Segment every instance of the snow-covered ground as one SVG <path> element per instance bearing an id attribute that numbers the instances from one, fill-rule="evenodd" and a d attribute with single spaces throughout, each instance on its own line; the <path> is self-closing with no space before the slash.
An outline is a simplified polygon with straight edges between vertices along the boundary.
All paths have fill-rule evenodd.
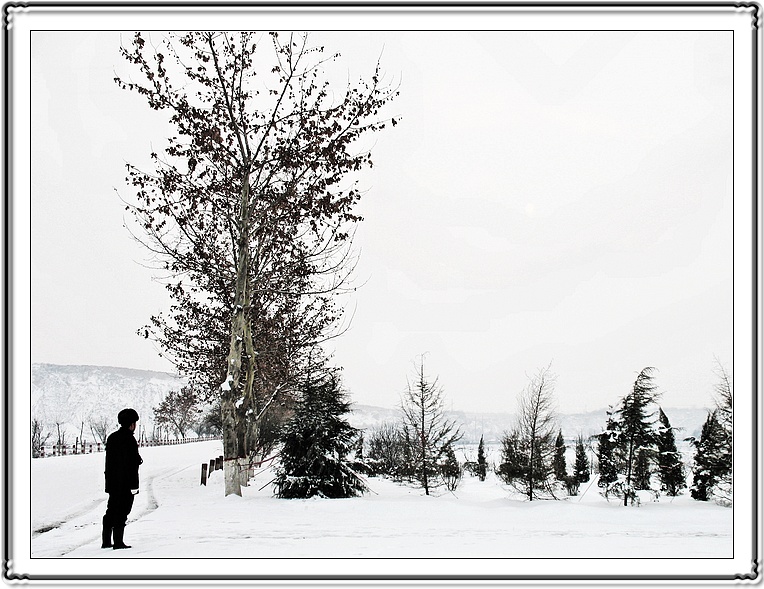
<path id="1" fill-rule="evenodd" d="M 396 557 L 625 558 L 729 558 L 732 553 L 732 509 L 695 501 L 684 495 L 627 508 L 601 497 L 596 486 L 582 486 L 582 495 L 561 501 L 523 501 L 491 475 L 484 483 L 467 474 L 455 494 L 440 490 L 437 496 L 424 496 L 423 491 L 374 477 L 368 480 L 371 492 L 362 497 L 342 500 L 281 500 L 272 496 L 271 471 L 260 471 L 240 497 L 223 497 L 222 472 L 213 472 L 207 486 L 200 486 L 200 464 L 222 453 L 219 440 L 175 446 L 142 448 L 141 488 L 124 534 L 132 550 L 117 551 L 100 549 L 100 527 L 107 497 L 103 492 L 103 453 L 32 460 L 32 558 L 163 558 Z"/>

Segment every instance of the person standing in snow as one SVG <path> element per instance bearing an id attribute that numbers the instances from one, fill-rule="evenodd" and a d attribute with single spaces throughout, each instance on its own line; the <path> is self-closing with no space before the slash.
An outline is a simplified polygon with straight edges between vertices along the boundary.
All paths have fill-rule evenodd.
<path id="1" fill-rule="evenodd" d="M 106 512 L 103 518 L 102 548 L 125 549 L 130 547 L 124 543 L 124 530 L 128 515 L 133 507 L 134 495 L 138 493 L 139 483 L 138 468 L 143 462 L 138 450 L 138 445 L 134 433 L 139 416 L 135 410 L 128 408 L 119 412 L 118 421 L 121 427 L 107 438 L 105 464 L 105 490 L 109 495 Z"/>

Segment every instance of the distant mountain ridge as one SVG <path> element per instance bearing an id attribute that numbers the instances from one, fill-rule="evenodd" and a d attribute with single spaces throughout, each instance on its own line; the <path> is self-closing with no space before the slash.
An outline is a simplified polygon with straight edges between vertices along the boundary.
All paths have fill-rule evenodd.
<path id="1" fill-rule="evenodd" d="M 116 428 L 116 413 L 124 407 L 134 407 L 141 417 L 139 424 L 148 435 L 153 431 L 153 409 L 169 391 L 179 389 L 186 381 L 171 373 L 117 367 L 36 363 L 32 365 L 32 384 L 31 399 L 32 417 L 39 419 L 51 430 L 56 422 L 62 423 L 73 442 L 83 423 L 86 439 L 90 435 L 89 420 L 101 418 L 112 419 Z M 463 443 L 477 443 L 483 434 L 486 442 L 498 442 L 505 431 L 513 426 L 516 418 L 513 414 L 452 411 L 447 416 L 455 420 L 464 434 Z M 606 413 L 604 409 L 573 414 L 559 414 L 558 419 L 565 437 L 571 439 L 580 434 L 588 436 L 599 432 L 605 423 Z M 369 430 L 385 422 L 396 422 L 401 414 L 397 409 L 358 404 L 353 404 L 349 421 L 356 427 Z M 674 427 L 682 428 L 676 437 L 698 436 L 706 415 L 706 409 L 663 408 Z"/>
<path id="2" fill-rule="evenodd" d="M 446 411 L 446 416 L 460 426 L 463 433 L 462 441 L 467 444 L 478 443 L 482 435 L 486 443 L 496 443 L 500 441 L 505 431 L 510 429 L 516 424 L 516 415 L 511 413 L 484 413 L 457 411 Z M 606 419 L 606 409 L 581 413 L 557 415 L 558 422 L 565 438 L 569 440 L 576 438 L 579 434 L 587 437 L 599 433 L 604 427 Z M 700 408 L 664 408 L 672 426 L 678 429 L 676 437 L 680 439 L 692 436 L 698 438 L 708 410 Z M 374 429 L 384 422 L 393 423 L 400 419 L 401 414 L 399 409 L 390 409 L 373 406 L 353 404 L 353 412 L 349 419 L 350 423 L 355 427 L 366 430 Z"/>

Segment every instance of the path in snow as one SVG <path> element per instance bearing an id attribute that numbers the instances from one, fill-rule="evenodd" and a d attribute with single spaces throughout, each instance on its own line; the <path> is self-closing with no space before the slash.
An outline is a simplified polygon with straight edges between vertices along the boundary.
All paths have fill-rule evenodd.
<path id="1" fill-rule="evenodd" d="M 32 481 L 32 555 L 36 557 L 49 557 L 64 556 L 82 546 L 97 544 L 100 548 L 102 517 L 105 512 L 108 496 L 103 490 L 104 453 L 47 458 L 33 460 Z M 193 467 L 189 462 L 203 455 L 198 464 L 220 454 L 221 444 L 218 440 L 175 446 L 140 448 L 144 463 L 140 469 L 140 488 L 128 520 L 128 526 L 160 507 L 155 492 L 155 482 L 170 477 Z"/>

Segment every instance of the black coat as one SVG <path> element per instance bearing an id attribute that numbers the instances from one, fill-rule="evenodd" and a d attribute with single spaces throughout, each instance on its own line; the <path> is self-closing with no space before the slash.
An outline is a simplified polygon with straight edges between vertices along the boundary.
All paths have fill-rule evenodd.
<path id="1" fill-rule="evenodd" d="M 106 447 L 105 474 L 105 492 L 110 493 L 117 493 L 139 488 L 138 468 L 143 461 L 139 454 L 137 442 L 132 432 L 127 427 L 122 427 L 107 438 Z"/>

